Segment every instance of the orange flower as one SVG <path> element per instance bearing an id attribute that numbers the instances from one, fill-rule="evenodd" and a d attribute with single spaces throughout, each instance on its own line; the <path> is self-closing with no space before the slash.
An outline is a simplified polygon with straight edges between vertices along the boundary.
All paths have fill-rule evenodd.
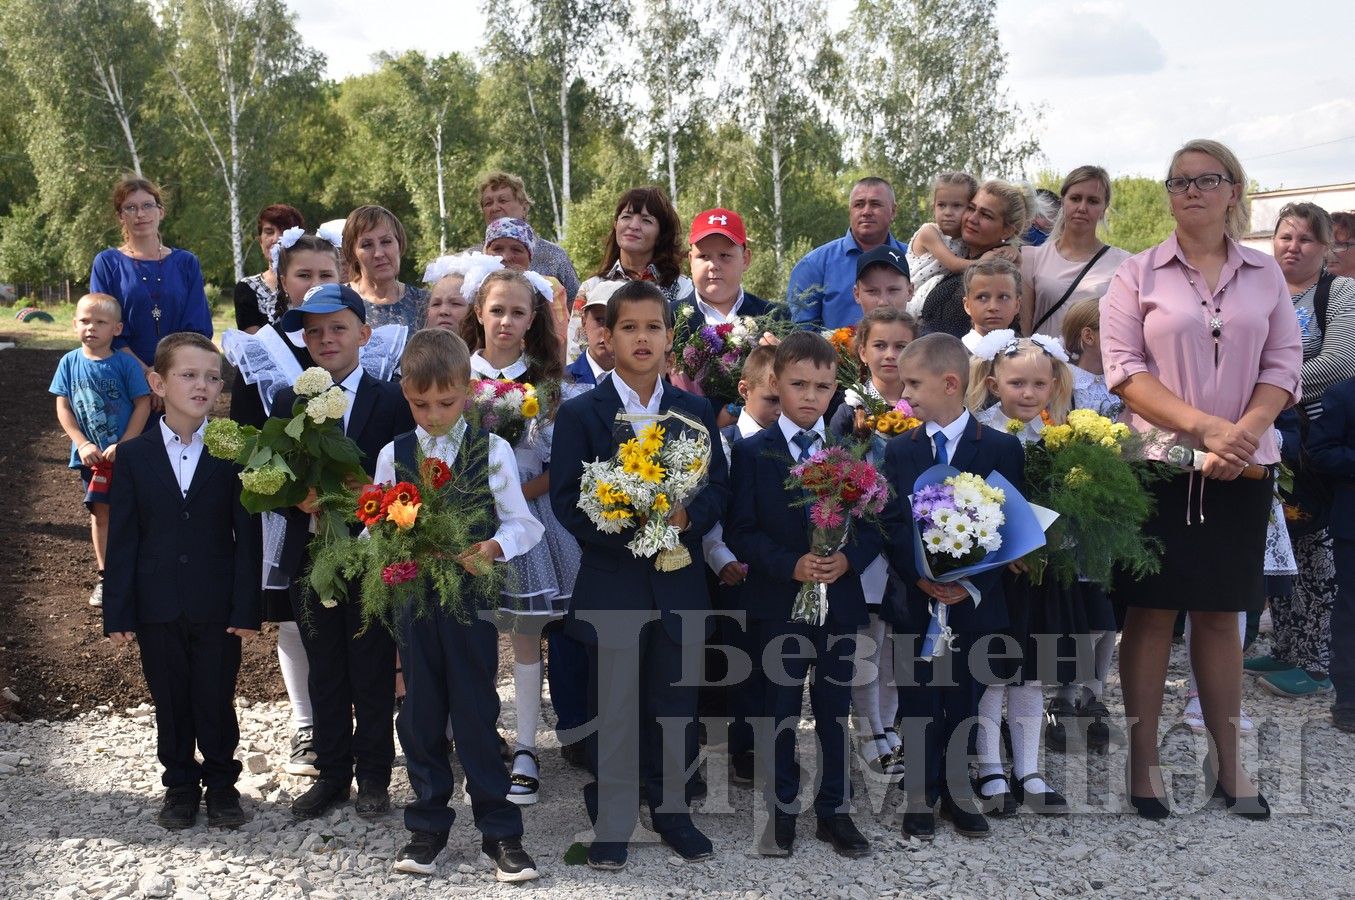
<path id="1" fill-rule="evenodd" d="M 358 499 L 357 518 L 365 525 L 370 527 L 378 523 L 384 515 L 385 505 L 383 501 L 385 492 L 380 485 L 368 485 L 363 490 Z"/>
<path id="2" fill-rule="evenodd" d="M 401 531 L 411 528 L 415 523 L 421 503 L 396 500 L 390 504 L 387 510 L 387 518 Z"/>
<path id="3" fill-rule="evenodd" d="M 385 492 L 382 501 L 382 513 L 387 512 L 392 504 L 397 502 L 409 505 L 418 504 L 421 499 L 417 488 L 414 484 L 407 482 L 399 482 Z"/>
<path id="4" fill-rule="evenodd" d="M 452 480 L 452 474 L 448 464 L 439 458 L 429 457 L 423 461 L 422 472 L 424 480 L 431 484 L 434 489 L 440 489 Z"/>
<path id="5" fill-rule="evenodd" d="M 850 326 L 845 326 L 834 330 L 829 334 L 828 339 L 830 343 L 840 352 L 850 352 L 854 341 L 854 327 Z"/>
<path id="6" fill-rule="evenodd" d="M 1041 411 L 1040 416 L 1042 423 L 1046 426 L 1053 426 L 1055 423 L 1047 408 Z"/>

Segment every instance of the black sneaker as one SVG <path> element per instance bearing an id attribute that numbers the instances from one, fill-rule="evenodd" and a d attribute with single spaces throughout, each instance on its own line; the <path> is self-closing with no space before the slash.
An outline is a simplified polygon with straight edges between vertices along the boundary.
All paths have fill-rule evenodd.
<path id="1" fill-rule="evenodd" d="M 1065 752 L 1067 745 L 1067 722 L 1076 718 L 1078 712 L 1072 702 L 1064 698 L 1055 697 L 1050 702 L 1046 712 L 1045 743 L 1048 749 L 1058 752 Z"/>
<path id="2" fill-rule="evenodd" d="M 219 828 L 235 828 L 245 824 L 247 818 L 241 806 L 238 791 L 233 788 L 207 788 L 205 799 L 207 814 L 207 826 Z"/>
<path id="3" fill-rule="evenodd" d="M 157 816 L 157 824 L 168 830 L 182 830 L 191 827 L 194 823 L 201 800 L 201 790 L 196 786 L 185 786 L 168 789 L 161 809 Z"/>
<path id="4" fill-rule="evenodd" d="M 436 832 L 412 831 L 410 840 L 398 854 L 393 867 L 395 871 L 409 874 L 432 875 L 436 868 L 436 859 L 447 844 L 448 832 Z"/>
<path id="5" fill-rule="evenodd" d="M 313 744 L 313 728 L 305 727 L 297 730 L 294 734 L 291 744 L 291 752 L 289 760 L 284 766 L 284 771 L 288 774 L 296 776 L 313 777 L 318 777 L 320 773 L 316 765 L 316 755 Z"/>
<path id="6" fill-rule="evenodd" d="M 1350 733 L 1355 733 L 1355 707 L 1343 706 L 1333 706 L 1331 710 L 1331 715 L 1333 726 L 1342 731 Z"/>
<path id="7" fill-rule="evenodd" d="M 588 766 L 586 746 L 584 741 L 578 741 L 573 743 L 562 745 L 560 751 L 562 758 L 570 765 L 587 771 Z"/>
<path id="8" fill-rule="evenodd" d="M 482 840 L 482 851 L 494 861 L 496 868 L 496 880 L 500 882 L 515 883 L 533 880 L 539 877 L 534 861 L 522 847 L 520 837 L 509 837 L 497 839 L 487 838 Z"/>
<path id="9" fill-rule="evenodd" d="M 388 787 L 363 780 L 359 780 L 357 793 L 354 802 L 354 808 L 357 815 L 365 819 L 372 820 L 379 818 L 390 810 L 390 801 Z"/>
<path id="10" fill-rule="evenodd" d="M 317 818 L 323 815 L 336 805 L 348 799 L 350 791 L 350 784 L 320 778 L 309 790 L 293 801 L 291 810 L 294 817 L 301 820 Z"/>

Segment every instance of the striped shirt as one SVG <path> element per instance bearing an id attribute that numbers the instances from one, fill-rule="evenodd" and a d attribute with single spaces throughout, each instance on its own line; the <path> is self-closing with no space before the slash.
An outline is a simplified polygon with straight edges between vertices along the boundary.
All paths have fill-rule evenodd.
<path id="1" fill-rule="evenodd" d="M 1337 382 L 1355 376 L 1355 278 L 1337 276 L 1332 283 L 1325 324 L 1317 321 L 1315 306 L 1316 283 L 1293 298 L 1302 336 L 1303 355 L 1302 374 L 1302 404 L 1310 418 L 1320 417 L 1322 410 L 1321 399 L 1326 389 Z"/>

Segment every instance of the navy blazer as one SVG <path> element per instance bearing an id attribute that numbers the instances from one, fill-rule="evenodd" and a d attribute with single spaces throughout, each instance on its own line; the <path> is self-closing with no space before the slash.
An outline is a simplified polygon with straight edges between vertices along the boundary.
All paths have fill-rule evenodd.
<path id="1" fill-rule="evenodd" d="M 239 466 L 202 451 L 186 496 L 181 491 L 156 420 L 144 433 L 119 445 L 110 498 L 110 516 L 103 609 L 104 633 L 137 631 L 140 624 L 164 624 L 182 619 L 196 623 L 216 623 L 237 628 L 258 629 L 262 615 L 260 583 L 261 553 L 259 530 L 240 502 Z"/>
<path id="2" fill-rule="evenodd" d="M 742 586 L 741 606 L 748 611 L 749 618 L 788 621 L 793 603 L 801 585 L 793 575 L 798 560 L 810 551 L 810 526 L 807 507 L 792 506 L 804 492 L 785 487 L 793 457 L 778 422 L 768 428 L 732 447 L 733 465 L 731 472 L 733 499 L 725 531 L 725 541 L 738 558 L 749 565 L 748 575 Z M 859 574 L 881 553 L 884 538 L 873 524 L 854 523 L 850 542 L 842 550 L 850 565 L 848 572 L 828 587 L 829 612 L 826 623 L 832 632 L 854 631 L 868 623 L 868 615 Z"/>
<path id="3" fill-rule="evenodd" d="M 745 290 L 742 303 L 739 308 L 737 315 L 755 317 L 764 315 L 777 308 L 767 301 Z M 704 325 L 704 318 L 696 307 L 696 295 L 693 287 L 692 292 L 688 293 L 674 301 L 671 305 L 674 322 L 679 321 L 684 306 L 694 308 L 696 316 L 700 317 Z M 787 309 L 786 318 L 790 315 Z"/>
<path id="4" fill-rule="evenodd" d="M 377 457 L 383 447 L 398 435 L 413 430 L 415 426 L 408 404 L 397 383 L 380 381 L 363 372 L 354 397 L 346 432 L 362 452 L 361 464 L 368 477 L 373 477 Z M 279 565 L 280 570 L 293 578 L 299 577 L 305 550 L 310 538 L 310 515 L 294 507 L 285 512 L 288 523 Z M 272 417 L 291 418 L 296 395 L 290 386 L 279 391 L 273 405 Z"/>
<path id="5" fill-rule="evenodd" d="M 918 588 L 912 534 L 914 526 L 909 499 L 917 477 L 935 464 L 933 444 L 922 425 L 891 440 L 886 444 L 884 472 L 894 492 L 882 520 L 888 536 L 887 559 L 906 590 L 893 592 L 882 606 L 880 615 L 901 633 L 923 634 L 929 621 L 931 598 Z M 950 465 L 956 469 L 986 477 L 996 471 L 1005 477 L 1020 491 L 1024 492 L 1024 451 L 1017 437 L 982 425 L 971 415 L 952 455 Z M 1009 624 L 999 568 L 970 579 L 982 594 L 978 609 L 970 597 L 950 607 L 949 626 L 955 631 L 982 635 L 995 632 Z"/>
<path id="6" fill-rule="evenodd" d="M 596 380 L 591 366 L 587 358 L 586 348 L 570 365 L 566 367 L 566 372 L 572 377 L 574 384 L 581 384 L 596 385 Z"/>
<path id="7" fill-rule="evenodd" d="M 1310 461 L 1315 468 L 1331 477 L 1333 495 L 1328 530 L 1333 538 L 1344 540 L 1355 540 L 1355 379 L 1347 379 L 1329 387 L 1322 396 L 1323 414 L 1311 421 L 1308 434 L 1307 450 Z"/>
<path id="8" fill-rule="evenodd" d="M 691 525 L 681 534 L 681 542 L 692 554 L 693 563 L 673 572 L 658 572 L 652 558 L 636 558 L 625 545 L 635 536 L 632 528 L 616 534 L 600 532 L 578 505 L 583 462 L 613 459 L 617 450 L 615 415 L 623 409 L 612 375 L 594 389 L 563 403 L 556 418 L 550 465 L 550 499 L 555 516 L 579 542 L 582 556 L 567 623 L 575 635 L 590 642 L 598 640 L 609 646 L 633 642 L 635 635 L 617 635 L 612 640 L 591 633 L 591 626 L 576 619 L 579 612 L 605 610 L 630 611 L 659 610 L 664 626 L 675 642 L 696 643 L 704 641 L 709 623 L 684 630 L 675 610 L 710 610 L 701 545 L 704 534 L 724 516 L 729 497 L 727 466 L 709 402 L 665 383 L 659 410 L 677 409 L 705 423 L 712 445 L 708 484 L 686 506 Z"/>

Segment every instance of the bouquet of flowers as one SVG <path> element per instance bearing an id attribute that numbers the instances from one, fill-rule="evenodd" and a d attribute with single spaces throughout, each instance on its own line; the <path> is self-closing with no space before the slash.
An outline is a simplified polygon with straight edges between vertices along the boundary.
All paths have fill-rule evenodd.
<path id="1" fill-rule="evenodd" d="M 697 311 L 693 305 L 683 305 L 674 345 L 676 373 L 683 376 L 705 396 L 736 397 L 739 378 L 747 356 L 756 345 L 761 334 L 754 317 L 738 316 L 734 321 L 715 325 L 696 323 Z"/>
<path id="2" fill-rule="evenodd" d="M 416 614 L 427 613 L 428 603 L 436 603 L 465 622 L 469 620 L 469 578 L 480 580 L 477 591 L 495 597 L 505 570 L 493 566 L 473 576 L 461 563 L 461 556 L 475 544 L 474 535 L 493 529 L 494 499 L 488 481 L 466 478 L 443 459 L 425 456 L 417 451 L 417 471 L 397 473 L 404 480 L 388 485 L 367 484 L 359 492 L 347 491 L 339 493 L 349 517 L 362 523 L 367 529 L 360 537 L 347 536 L 324 546 L 313 555 L 308 581 L 324 607 L 333 607 L 346 596 L 346 582 L 357 580 L 363 629 L 377 621 L 395 633 L 400 615 L 413 602 Z M 475 444 L 464 446 L 458 457 L 465 461 L 487 453 L 487 438 L 481 436 Z M 468 429 L 462 441 L 476 440 Z"/>
<path id="3" fill-rule="evenodd" d="M 855 326 L 845 326 L 823 333 L 838 355 L 837 383 L 846 390 L 860 385 L 861 371 L 855 347 Z"/>
<path id="4" fill-rule="evenodd" d="M 1114 569 L 1121 566 L 1136 577 L 1159 570 L 1158 546 L 1141 531 L 1154 505 L 1144 485 L 1157 478 L 1159 468 L 1135 458 L 1142 440 L 1125 425 L 1114 422 L 1090 409 L 1071 410 L 1064 425 L 1045 424 L 1039 442 L 1026 443 L 1026 478 L 1031 501 L 1058 512 L 1059 519 L 1050 530 L 1049 542 L 1030 563 L 1032 578 L 1038 585 L 1047 571 L 1067 585 L 1082 577 L 1109 586 Z"/>
<path id="5" fill-rule="evenodd" d="M 635 535 L 626 545 L 637 558 L 654 557 L 657 570 L 674 571 L 692 563 L 690 552 L 680 543 L 678 529 L 667 520 L 674 507 L 686 503 L 705 486 L 710 461 L 711 445 L 709 433 L 701 422 L 673 409 L 654 419 L 617 414 L 619 449 L 613 460 L 584 462 L 578 506 L 601 532 L 617 534 L 634 527 Z M 639 420 L 648 422 L 636 433 L 632 426 Z"/>
<path id="6" fill-rule="evenodd" d="M 873 465 L 839 446 L 820 450 L 791 469 L 785 487 L 804 491 L 806 495 L 799 505 L 809 505 L 810 533 L 810 552 L 825 557 L 838 553 L 848 541 L 853 521 L 876 516 L 883 510 L 889 494 L 887 482 Z M 791 621 L 820 625 L 826 619 L 828 585 L 815 582 L 803 582 L 792 606 Z"/>
<path id="7" fill-rule="evenodd" d="M 282 509 L 302 503 L 313 491 L 320 497 L 320 536 L 331 541 L 342 531 L 345 516 L 322 498 L 344 490 L 345 484 L 367 480 L 360 463 L 361 451 L 343 432 L 343 417 L 348 408 L 349 397 L 324 368 L 314 367 L 304 370 L 292 385 L 296 396 L 290 418 L 269 418 L 261 428 L 242 426 L 230 419 L 216 419 L 208 424 L 204 434 L 205 449 L 215 457 L 230 460 L 244 467 L 239 477 L 242 483 L 242 504 L 253 513 Z"/>
<path id="8" fill-rule="evenodd" d="M 999 472 L 985 478 L 938 464 L 919 475 L 911 497 L 915 562 L 920 576 L 930 581 L 942 583 L 960 582 L 977 605 L 982 597 L 968 577 L 1008 564 L 1045 545 L 1045 524 L 1021 495 Z M 919 658 L 931 659 L 954 647 L 954 638 L 948 624 L 948 606 L 935 602 Z"/>
<path id="9" fill-rule="evenodd" d="M 496 379 L 477 379 L 471 381 L 466 413 L 469 421 L 502 438 L 515 447 L 526 432 L 529 425 L 542 411 L 536 389 L 532 384 Z"/>

